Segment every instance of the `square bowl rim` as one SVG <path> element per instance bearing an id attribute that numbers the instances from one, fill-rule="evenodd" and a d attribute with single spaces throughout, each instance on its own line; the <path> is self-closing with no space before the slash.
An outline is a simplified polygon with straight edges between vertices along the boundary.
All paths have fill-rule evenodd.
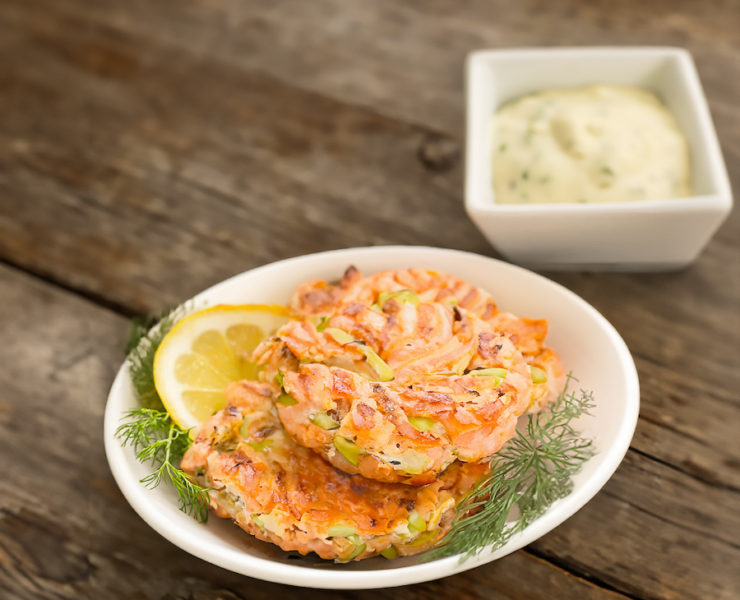
<path id="1" fill-rule="evenodd" d="M 465 62 L 466 155 L 464 204 L 468 214 L 558 214 L 562 213 L 597 214 L 632 213 L 645 214 L 715 212 L 726 214 L 732 210 L 733 200 L 726 167 L 708 105 L 692 56 L 687 49 L 675 46 L 569 46 L 565 47 L 522 47 L 474 50 L 467 54 Z M 707 194 L 695 194 L 688 197 L 629 202 L 503 204 L 476 197 L 471 191 L 478 179 L 472 165 L 481 161 L 483 157 L 476 157 L 474 142 L 489 133 L 488 128 L 480 127 L 480 118 L 475 118 L 472 104 L 474 89 L 480 85 L 482 77 L 495 80 L 498 76 L 491 71 L 482 76 L 473 74 L 474 66 L 483 63 L 500 66 L 509 61 L 543 61 L 576 60 L 584 58 L 596 59 L 620 55 L 624 57 L 666 58 L 674 62 L 677 68 L 673 76 L 686 83 L 685 94 L 691 106 L 691 116 L 698 122 L 699 135 L 707 149 L 710 162 L 714 164 L 707 174 L 715 191 Z M 492 170 L 489 166 L 481 170 L 489 175 L 488 179 L 492 181 Z"/>
<path id="2" fill-rule="evenodd" d="M 529 46 L 498 48 L 483 48 L 470 51 L 466 56 L 466 62 L 488 59 L 505 60 L 519 58 L 531 59 L 536 57 L 551 60 L 567 58 L 571 57 L 576 58 L 580 55 L 590 54 L 595 57 L 606 54 L 629 56 L 643 55 L 655 57 L 664 56 L 673 58 L 677 60 L 687 60 L 692 63 L 691 53 L 686 49 L 678 46 L 659 46 L 643 45 L 633 46 L 598 45 L 594 46 Z"/>

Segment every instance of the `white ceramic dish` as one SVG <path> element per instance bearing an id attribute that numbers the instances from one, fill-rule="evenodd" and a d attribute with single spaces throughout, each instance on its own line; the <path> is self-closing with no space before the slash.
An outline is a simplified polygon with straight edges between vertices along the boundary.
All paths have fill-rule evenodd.
<path id="1" fill-rule="evenodd" d="M 408 584 L 439 578 L 498 559 L 542 536 L 581 508 L 608 480 L 624 456 L 634 431 L 639 407 L 638 378 L 628 348 L 615 330 L 594 308 L 568 290 L 536 274 L 497 260 L 459 251 L 419 247 L 373 247 L 326 252 L 278 262 L 240 274 L 201 293 L 195 299 L 196 306 L 224 303 L 285 303 L 298 283 L 315 278 L 337 279 L 351 263 L 367 274 L 380 270 L 417 266 L 453 273 L 491 292 L 502 310 L 549 319 L 551 325 L 548 342 L 561 353 L 564 362 L 580 380 L 580 386 L 594 391 L 598 404 L 592 416 L 583 418 L 579 425 L 583 432 L 594 439 L 599 451 L 576 477 L 573 493 L 552 506 L 549 511 L 497 552 L 486 552 L 461 564 L 456 556 L 426 563 L 412 557 L 390 561 L 379 558 L 339 566 L 311 557 L 302 558 L 280 551 L 277 547 L 256 540 L 227 521 L 212 517 L 206 526 L 178 511 L 175 494 L 164 486 L 150 491 L 138 483 L 148 469 L 137 462 L 130 448 L 122 448 L 113 435 L 124 412 L 137 406 L 125 365 L 121 367 L 111 389 L 105 413 L 105 447 L 111 470 L 127 501 L 150 526 L 179 547 L 207 561 L 242 574 L 271 581 L 318 588 L 376 588 Z"/>
<path id="2" fill-rule="evenodd" d="M 467 120 L 465 200 L 467 213 L 492 244 L 503 254 L 515 262 L 550 269 L 590 268 L 628 270 L 660 270 L 680 268 L 693 261 L 732 209 L 732 197 L 725 166 L 707 105 L 695 67 L 689 53 L 682 49 L 653 47 L 652 48 L 553 48 L 480 51 L 471 53 L 467 60 Z M 694 192 L 694 197 L 641 202 L 597 204 L 496 204 L 493 189 L 491 120 L 498 107 L 514 98 L 548 88 L 581 86 L 595 83 L 639 86 L 655 92 L 674 113 L 689 142 Z"/>

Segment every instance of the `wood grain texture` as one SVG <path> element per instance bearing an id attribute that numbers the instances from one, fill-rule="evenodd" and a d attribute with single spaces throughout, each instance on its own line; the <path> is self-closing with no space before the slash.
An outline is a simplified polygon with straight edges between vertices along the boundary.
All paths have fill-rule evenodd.
<path id="1" fill-rule="evenodd" d="M 734 187 L 740 190 L 740 45 L 740 2 L 697 3 L 682 1 L 559 2 L 338 0 L 164 1 L 4 0 L 0 14 L 0 260 L 47 281 L 0 268 L 0 321 L 4 343 L 0 351 L 0 456 L 10 477 L 0 483 L 0 587 L 19 597 L 259 598 L 287 592 L 283 588 L 248 580 L 201 563 L 156 537 L 127 507 L 108 474 L 99 437 L 104 396 L 120 359 L 126 316 L 161 310 L 234 273 L 288 256 L 341 247 L 392 243 L 425 244 L 494 254 L 462 209 L 462 60 L 472 48 L 528 45 L 677 44 L 692 50 L 702 78 Z M 410 597 L 561 597 L 734 598 L 740 595 L 737 506 L 740 501 L 740 268 L 740 218 L 735 210 L 696 263 L 681 272 L 662 274 L 549 274 L 596 306 L 617 328 L 635 356 L 642 388 L 641 418 L 628 457 L 604 490 L 579 514 L 527 550 L 467 574 L 403 590 Z M 57 442 L 37 453 L 17 450 L 40 430 Z M 391 598 L 393 589 L 371 594 Z"/>
<path id="2" fill-rule="evenodd" d="M 723 76 L 729 71 L 738 71 L 736 33 L 740 1 L 728 0 L 714 3 L 711 11 L 690 0 L 654 0 L 646 4 L 640 0 L 596 1 L 567 0 L 555 3 L 544 0 L 466 0 L 462 2 L 419 0 L 401 3 L 390 0 L 318 0 L 309 4 L 288 0 L 258 0 L 247 4 L 238 0 L 215 3 L 198 0 L 151 2 L 136 0 L 123 6 L 113 0 L 104 0 L 91 6 L 83 0 L 38 3 L 45 8 L 52 5 L 68 14 L 84 15 L 95 22 L 167 42 L 183 52 L 211 56 L 242 68 L 266 70 L 286 82 L 415 123 L 457 135 L 462 130 L 463 118 L 461 88 L 463 80 L 461 65 L 470 49 L 525 46 L 608 45 L 678 45 L 688 47 L 696 57 L 712 103 L 732 107 L 730 90 L 737 91 L 738 81 Z"/>
<path id="3" fill-rule="evenodd" d="M 258 72 L 245 72 L 201 58 L 180 69 L 182 54 L 168 46 L 152 46 L 144 40 L 88 28 L 75 19 L 64 20 L 49 16 L 35 19 L 25 32 L 21 22 L 9 37 L 17 36 L 19 61 L 32 60 L 40 69 L 31 71 L 9 64 L 0 67 L 12 92 L 0 100 L 8 115 L 1 160 L 9 167 L 2 186 L 7 212 L 15 217 L 0 222 L 0 253 L 25 258 L 19 264 L 141 312 L 180 301 L 200 288 L 246 268 L 287 256 L 338 247 L 398 241 L 439 245 L 461 239 L 463 249 L 485 250 L 485 241 L 466 218 L 456 195 L 460 176 L 459 160 L 432 171 L 417 156 L 441 136 L 346 104 L 295 89 Z M 141 47 L 140 67 L 122 79 L 111 80 L 87 72 L 86 53 L 116 56 Z M 27 110 L 28 103 L 43 103 L 66 82 L 62 99 L 41 115 Z M 210 85 L 192 85 L 207 79 Z"/>

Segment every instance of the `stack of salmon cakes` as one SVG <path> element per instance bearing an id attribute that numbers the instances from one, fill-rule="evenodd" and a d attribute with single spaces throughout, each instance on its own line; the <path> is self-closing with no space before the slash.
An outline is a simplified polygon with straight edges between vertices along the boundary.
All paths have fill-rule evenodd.
<path id="1" fill-rule="evenodd" d="M 528 411 L 538 411 L 561 392 L 566 376 L 558 355 L 544 345 L 548 323 L 498 311 L 492 296 L 456 277 L 420 269 L 387 271 L 364 277 L 351 266 L 339 282 L 311 281 L 297 288 L 290 303 L 294 317 L 258 346 L 249 358 L 260 366 L 258 380 L 235 382 L 227 390 L 227 405 L 203 424 L 180 466 L 208 487 L 212 507 L 218 516 L 231 518 L 244 530 L 281 548 L 344 562 L 382 555 L 388 558 L 422 552 L 440 542 L 452 524 L 458 503 L 489 471 L 489 458 L 514 435 L 518 418 Z"/>

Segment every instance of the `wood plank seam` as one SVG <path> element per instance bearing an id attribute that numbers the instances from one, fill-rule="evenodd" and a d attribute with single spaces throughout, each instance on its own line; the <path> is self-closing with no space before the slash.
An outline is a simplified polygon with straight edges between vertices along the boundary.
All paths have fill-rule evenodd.
<path id="1" fill-rule="evenodd" d="M 642 597 L 635 595 L 627 590 L 619 588 L 597 577 L 582 570 L 574 563 L 546 552 L 538 550 L 530 545 L 523 548 L 524 552 L 544 561 L 569 574 L 603 589 L 633 600 L 642 600 Z"/>
<path id="2" fill-rule="evenodd" d="M 633 357 L 639 360 L 651 363 L 651 364 L 661 368 L 666 368 L 667 365 L 659 361 L 653 356 L 631 349 L 630 352 L 632 353 Z M 708 389 L 704 392 L 713 400 L 722 403 L 734 408 L 740 406 L 740 402 L 739 402 L 731 396 L 729 398 L 719 395 L 710 393 L 712 391 Z M 701 442 L 706 443 L 706 440 L 696 440 Z"/>
<path id="3" fill-rule="evenodd" d="M 100 31 L 125 36 L 135 43 L 144 42 L 168 49 L 196 61 L 206 58 L 215 64 L 239 71 L 257 72 L 271 81 L 296 89 L 310 96 L 327 99 L 342 105 L 359 108 L 371 115 L 410 126 L 421 131 L 444 138 L 457 140 L 459 132 L 454 135 L 443 127 L 431 127 L 429 122 L 416 118 L 411 115 L 402 117 L 392 112 L 380 110 L 368 103 L 351 102 L 340 94 L 321 92 L 307 85 L 297 83 L 294 79 L 277 76 L 272 72 L 252 66 L 246 67 L 230 57 L 212 51 L 206 55 L 201 51 L 194 50 L 189 41 L 183 42 L 169 38 L 150 35 L 145 29 L 128 27 L 124 24 L 103 20 L 93 13 L 88 13 L 83 16 L 73 10 L 46 5 L 44 9 L 51 14 L 55 12 L 60 17 L 76 21 L 82 26 L 92 24 Z M 461 87 L 460 94 L 464 93 Z"/>
<path id="4" fill-rule="evenodd" d="M 733 549 L 740 550 L 740 545 L 734 543 L 705 531 L 690 526 L 684 521 L 680 522 L 672 520 L 659 513 L 654 512 L 636 504 L 627 498 L 613 492 L 608 489 L 603 489 L 600 493 L 615 499 L 626 504 L 632 508 L 651 517 L 676 527 L 696 534 L 702 537 L 710 539 L 727 546 Z"/>
<path id="5" fill-rule="evenodd" d="M 673 464 L 651 454 L 630 445 L 629 450 L 637 454 L 691 478 L 702 483 L 716 488 L 734 493 L 740 493 L 740 488 L 732 485 L 712 480 Z"/>
<path id="6" fill-rule="evenodd" d="M 707 440 L 695 436 L 690 433 L 675 427 L 670 424 L 652 417 L 651 415 L 645 414 L 641 411 L 639 419 L 647 421 L 656 426 L 664 428 L 678 435 L 686 438 L 703 445 L 713 446 L 707 442 Z M 721 450 L 724 448 L 714 448 Z"/>
<path id="7" fill-rule="evenodd" d="M 71 294 L 84 299 L 101 308 L 106 309 L 119 315 L 130 319 L 142 315 L 137 312 L 132 310 L 124 304 L 117 302 L 109 298 L 86 289 L 69 284 L 53 276 L 50 272 L 34 269 L 27 266 L 10 260 L 6 257 L 0 256 L 0 264 L 8 268 L 25 274 L 33 278 L 63 290 Z"/>

